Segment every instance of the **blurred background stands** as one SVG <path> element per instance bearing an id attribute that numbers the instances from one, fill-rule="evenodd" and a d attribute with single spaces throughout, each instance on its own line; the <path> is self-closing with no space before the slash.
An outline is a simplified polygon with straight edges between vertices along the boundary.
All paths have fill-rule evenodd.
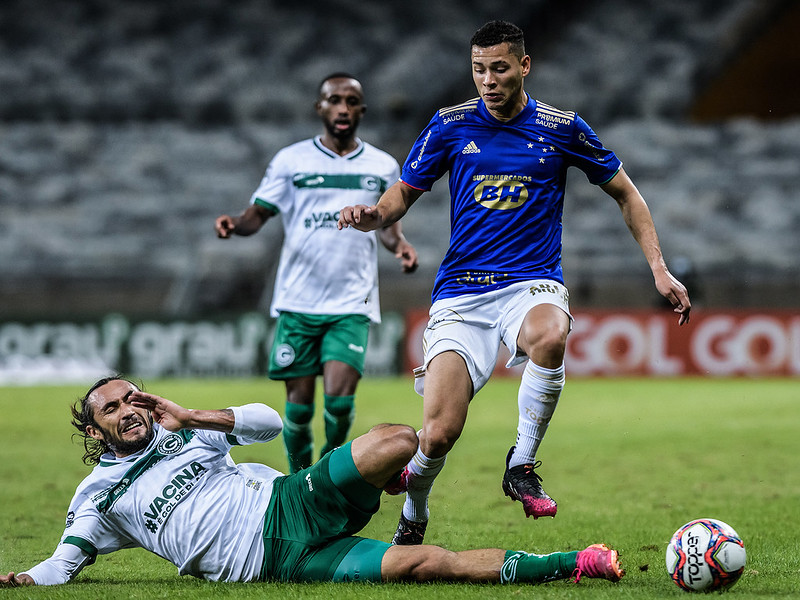
<path id="1" fill-rule="evenodd" d="M 402 163 L 414 138 L 436 109 L 476 96 L 469 73 L 468 42 L 474 30 L 492 17 L 512 20 L 524 27 L 534 69 L 526 84 L 531 95 L 560 108 L 579 112 L 618 155 L 651 206 L 668 263 L 691 274 L 693 297 L 711 306 L 796 306 L 800 283 L 800 168 L 800 91 L 793 88 L 800 62 L 793 33 L 800 25 L 799 3 L 780 0 L 573 1 L 423 2 L 309 1 L 300 5 L 252 0 L 52 0 L 6 0 L 0 8 L 0 309 L 4 318 L 86 316 L 118 311 L 131 315 L 192 316 L 267 307 L 281 240 L 281 223 L 272 220 L 256 238 L 217 241 L 212 226 L 217 214 L 242 211 L 275 151 L 320 131 L 313 104 L 320 79 L 331 71 L 350 70 L 364 82 L 369 107 L 360 137 L 390 152 Z M 612 200 L 572 172 L 565 210 L 564 265 L 574 307 L 651 306 L 657 301 L 647 269 Z M 446 247 L 449 233 L 447 186 L 443 180 L 408 213 L 403 226 L 422 257 L 420 273 L 402 277 L 390 253 L 380 252 L 382 300 L 385 311 L 427 306 L 434 273 Z"/>

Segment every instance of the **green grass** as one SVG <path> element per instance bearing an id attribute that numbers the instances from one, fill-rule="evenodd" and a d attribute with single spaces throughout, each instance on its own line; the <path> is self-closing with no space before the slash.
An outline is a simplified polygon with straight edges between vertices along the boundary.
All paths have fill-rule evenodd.
<path id="1" fill-rule="evenodd" d="M 619 549 L 628 574 L 617 586 L 604 581 L 556 582 L 536 587 L 445 584 L 414 585 L 316 584 L 215 584 L 178 576 L 174 566 L 139 549 L 103 556 L 65 587 L 4 590 L 3 598 L 316 598 L 403 599 L 544 597 L 549 598 L 683 598 L 664 572 L 664 549 L 673 531 L 690 519 L 703 516 L 719 518 L 734 526 L 745 541 L 749 557 L 745 575 L 727 595 L 744 598 L 794 598 L 800 590 L 800 530 L 797 517 L 800 504 L 800 400 L 795 379 L 742 379 L 719 380 L 699 379 L 618 379 L 569 380 L 541 453 L 546 489 L 560 502 L 557 519 L 525 519 L 520 505 L 505 498 L 499 486 L 506 451 L 515 439 L 517 381 L 494 379 L 475 399 L 465 430 L 434 487 L 430 503 L 432 516 L 426 541 L 457 550 L 482 546 L 540 551 L 573 550 L 601 540 Z M 0 389 L 0 572 L 20 571 L 49 556 L 60 536 L 69 499 L 87 469 L 80 460 L 82 448 L 70 439 L 68 404 L 84 391 L 80 386 Z M 283 386 L 265 380 L 167 380 L 148 382 L 147 389 L 189 407 L 208 408 L 263 400 L 282 412 Z M 359 390 L 354 434 L 364 433 L 374 423 L 389 421 L 421 426 L 422 403 L 407 379 L 365 379 Z M 286 469 L 281 441 L 235 449 L 237 461 L 260 461 Z M 363 533 L 388 540 L 396 525 L 401 498 L 385 497 L 383 508 Z M 321 416 L 316 414 L 317 435 L 321 433 Z"/>

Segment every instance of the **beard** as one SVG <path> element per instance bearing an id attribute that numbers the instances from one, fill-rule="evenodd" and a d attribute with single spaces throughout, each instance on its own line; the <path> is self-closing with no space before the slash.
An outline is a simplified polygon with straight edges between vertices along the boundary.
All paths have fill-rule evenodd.
<path id="1" fill-rule="evenodd" d="M 115 454 L 119 456 L 127 456 L 140 451 L 147 447 L 154 438 L 154 432 L 152 416 L 148 414 L 146 426 L 147 430 L 145 434 L 142 438 L 133 440 L 125 440 L 98 426 L 98 428 L 103 436 L 103 440 L 110 450 Z"/>
<path id="2" fill-rule="evenodd" d="M 333 122 L 326 122 L 325 125 L 326 129 L 330 136 L 338 140 L 346 140 L 354 136 L 357 126 L 357 122 L 355 123 L 351 122 L 348 129 L 342 130 L 338 129 Z"/>

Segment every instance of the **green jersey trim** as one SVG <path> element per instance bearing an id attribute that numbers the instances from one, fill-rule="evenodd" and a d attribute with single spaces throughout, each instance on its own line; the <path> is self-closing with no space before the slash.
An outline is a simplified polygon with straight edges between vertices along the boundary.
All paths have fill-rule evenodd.
<path id="1" fill-rule="evenodd" d="M 619 168 L 607 179 L 597 184 L 597 185 L 601 186 L 606 184 L 610 182 L 619 172 Z"/>
<path id="2" fill-rule="evenodd" d="M 91 562 L 94 562 L 99 551 L 88 541 L 78 537 L 72 536 L 68 536 L 64 538 L 63 542 L 77 547 L 87 554 L 89 555 Z"/>
<path id="3" fill-rule="evenodd" d="M 256 197 L 253 203 L 271 212 L 275 215 L 279 214 L 280 211 L 279 208 L 263 199 Z"/>
<path id="4" fill-rule="evenodd" d="M 168 434 L 149 452 L 135 463 L 123 476 L 119 482 L 99 494 L 92 500 L 97 502 L 96 507 L 101 514 L 107 513 L 121 496 L 125 493 L 136 480 L 165 457 L 175 454 L 195 436 L 194 430 L 183 430 Z"/>
<path id="5" fill-rule="evenodd" d="M 226 436 L 227 441 L 232 445 L 237 446 L 241 445 L 241 444 L 236 437 L 237 436 L 228 433 Z"/>
<path id="6" fill-rule="evenodd" d="M 100 460 L 98 464 L 99 467 L 108 467 L 115 466 L 121 463 L 117 462 L 113 462 Z M 123 462 L 129 462 L 133 463 L 136 459 L 132 458 L 126 461 L 120 461 Z"/>
<path id="7" fill-rule="evenodd" d="M 352 153 L 342 157 L 323 145 L 319 136 L 312 139 L 313 144 L 317 149 L 330 158 L 336 159 L 337 158 L 343 158 L 346 160 L 352 160 L 360 156 L 365 151 L 365 145 L 359 140 L 357 140 L 358 147 Z"/>
<path id="8" fill-rule="evenodd" d="M 314 188 L 319 189 L 323 188 L 334 189 L 362 190 L 382 193 L 388 188 L 388 182 L 381 177 L 375 175 L 365 174 L 340 174 L 318 173 L 298 173 L 293 178 L 293 185 L 297 188 Z"/>
<path id="9" fill-rule="evenodd" d="M 353 160 L 359 156 L 364 152 L 364 145 L 361 145 L 361 147 L 350 155 L 346 156 L 346 160 Z"/>

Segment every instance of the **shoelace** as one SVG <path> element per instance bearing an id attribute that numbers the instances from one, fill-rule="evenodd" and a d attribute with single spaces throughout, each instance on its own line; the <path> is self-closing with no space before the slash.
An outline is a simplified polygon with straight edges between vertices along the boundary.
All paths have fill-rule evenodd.
<path id="1" fill-rule="evenodd" d="M 543 462 L 539 460 L 534 462 L 533 464 L 526 464 L 520 465 L 524 470 L 525 475 L 531 475 L 537 479 L 541 483 L 542 479 L 535 471 L 535 469 L 540 467 Z"/>

